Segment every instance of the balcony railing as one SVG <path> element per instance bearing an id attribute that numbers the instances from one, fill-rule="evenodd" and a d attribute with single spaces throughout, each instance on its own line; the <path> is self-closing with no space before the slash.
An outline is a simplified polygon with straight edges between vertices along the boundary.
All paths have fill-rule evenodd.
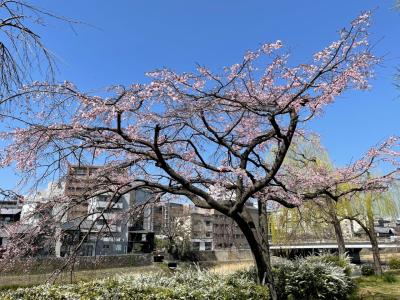
<path id="1" fill-rule="evenodd" d="M 123 207 L 123 203 L 111 203 L 108 201 L 97 201 L 93 204 L 98 208 L 105 208 L 107 207 L 115 209 L 122 209 Z"/>
<path id="2" fill-rule="evenodd" d="M 122 228 L 121 226 L 117 225 L 108 225 L 99 224 L 95 224 L 92 229 L 93 231 L 112 232 L 121 232 Z"/>

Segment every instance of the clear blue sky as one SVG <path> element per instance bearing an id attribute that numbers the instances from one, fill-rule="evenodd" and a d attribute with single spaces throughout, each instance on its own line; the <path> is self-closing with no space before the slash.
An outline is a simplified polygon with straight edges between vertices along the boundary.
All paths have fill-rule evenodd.
<path id="1" fill-rule="evenodd" d="M 177 0 L 116 0 L 112 1 L 98 0 L 31 0 L 32 3 L 61 15 L 87 23 L 94 26 L 75 25 L 76 35 L 66 24 L 51 21 L 49 26 L 40 30 L 43 41 L 58 58 L 58 80 L 71 80 L 84 90 L 98 89 L 113 84 L 126 84 L 145 81 L 144 72 L 164 66 L 180 71 L 192 71 L 196 62 L 216 69 L 237 62 L 246 50 L 255 48 L 262 43 L 280 39 L 291 50 L 293 62 L 308 61 L 313 53 L 321 49 L 337 38 L 337 30 L 345 26 L 363 10 L 375 10 L 371 32 L 371 40 L 376 43 L 375 54 L 385 56 L 384 62 L 376 70 L 377 77 L 370 92 L 350 92 L 328 109 L 324 115 L 311 123 L 312 128 L 319 133 L 332 158 L 337 164 L 342 165 L 357 158 L 371 146 L 393 134 L 400 134 L 400 90 L 394 87 L 394 74 L 400 63 L 400 12 L 393 10 L 394 0 L 376 0 L 296 1 L 290 0 L 272 1 L 207 0 L 199 1 Z M 0 174 L 3 186 L 11 186 L 13 179 L 9 171 L 2 170 Z"/>

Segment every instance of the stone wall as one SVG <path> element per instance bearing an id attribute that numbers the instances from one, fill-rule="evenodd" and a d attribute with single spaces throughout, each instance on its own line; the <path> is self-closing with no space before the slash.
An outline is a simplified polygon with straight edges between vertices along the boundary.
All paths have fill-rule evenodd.
<path id="1" fill-rule="evenodd" d="M 246 249 L 242 249 L 240 250 L 223 250 L 203 251 L 199 251 L 195 253 L 196 257 L 197 257 L 198 261 L 234 261 L 247 260 L 251 260 L 254 258 L 253 257 L 250 250 Z"/>
<path id="2" fill-rule="evenodd" d="M 84 256 L 76 257 L 74 265 L 74 270 L 87 270 L 124 267 L 153 265 L 153 255 L 151 254 L 139 253 L 141 254 L 131 254 L 111 256 L 99 256 L 95 257 L 89 256 Z M 70 267 L 71 262 L 68 262 L 69 257 L 45 257 L 41 258 L 37 258 L 26 260 L 22 259 L 6 270 L 2 270 L 2 273 L 15 274 L 35 274 L 50 273 L 60 268 L 67 263 Z"/>

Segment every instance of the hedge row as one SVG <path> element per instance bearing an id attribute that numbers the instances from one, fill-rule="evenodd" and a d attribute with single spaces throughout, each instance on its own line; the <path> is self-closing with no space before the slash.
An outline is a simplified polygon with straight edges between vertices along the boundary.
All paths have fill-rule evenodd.
<path id="1" fill-rule="evenodd" d="M 44 285 L 0 293 L 0 298 L 6 300 L 73 300 L 77 299 L 84 300 L 102 299 L 123 300 L 162 300 L 177 299 L 200 300 L 210 299 L 211 300 L 250 300 L 269 299 L 269 293 L 267 288 L 256 284 L 255 282 L 242 276 L 223 276 L 203 271 L 190 269 L 181 272 L 177 272 L 173 274 L 159 273 L 137 276 L 124 276 L 75 284 L 55 286 L 56 285 Z"/>
<path id="2" fill-rule="evenodd" d="M 176 299 L 199 300 L 250 300 L 269 299 L 269 292 L 267 288 L 256 283 L 256 272 L 254 268 L 244 271 L 239 271 L 229 275 L 221 275 L 202 270 L 192 268 L 178 271 L 174 273 L 166 272 L 143 274 L 139 276 L 130 275 L 118 276 L 112 278 L 68 285 L 43 285 L 30 288 L 21 288 L 14 291 L 6 291 L 0 294 L 0 299 L 11 300 L 73 300 L 77 299 L 88 300 L 96 299 L 131 300 L 163 300 Z M 308 300 L 321 299 L 339 300 L 346 299 L 354 290 L 354 285 L 349 276 L 351 269 L 348 259 L 329 255 L 311 257 L 294 261 L 279 261 L 274 266 L 274 274 L 279 300 L 298 299 Z"/>

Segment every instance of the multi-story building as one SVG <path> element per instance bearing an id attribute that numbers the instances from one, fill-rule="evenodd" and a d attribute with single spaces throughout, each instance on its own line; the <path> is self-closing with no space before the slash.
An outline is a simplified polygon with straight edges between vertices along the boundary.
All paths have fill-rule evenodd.
<path id="1" fill-rule="evenodd" d="M 64 182 L 54 183 L 52 182 L 48 184 L 47 188 L 25 197 L 24 202 L 22 208 L 21 217 L 21 221 L 26 224 L 36 224 L 45 218 L 51 215 L 55 215 L 60 211 L 62 204 L 58 199 L 63 195 L 65 186 Z M 59 216 L 61 222 L 62 217 L 63 216 Z"/>
<path id="2" fill-rule="evenodd" d="M 204 209 L 192 206 L 190 214 L 191 222 L 191 238 L 192 246 L 193 250 L 214 250 L 214 234 L 213 230 L 214 226 L 214 210 Z"/>
<path id="3" fill-rule="evenodd" d="M 234 221 L 230 218 L 216 211 L 213 216 L 213 223 L 214 249 L 224 249 L 233 247 L 238 249 L 249 248 L 247 241 L 240 229 Z"/>
<path id="4" fill-rule="evenodd" d="M 85 224 L 81 229 L 81 235 L 83 235 L 85 239 L 85 243 L 82 251 L 84 255 L 100 255 L 123 254 L 128 252 L 128 239 L 129 235 L 128 230 L 129 220 L 125 219 L 125 214 L 124 213 L 130 209 L 130 196 L 129 193 L 113 199 L 111 195 L 100 195 L 93 197 L 88 200 L 87 213 L 86 211 L 87 217 Z"/>
<path id="5" fill-rule="evenodd" d="M 184 218 L 190 216 L 189 206 L 178 203 L 168 202 L 160 202 L 153 205 L 150 205 L 145 208 L 144 215 L 145 216 L 144 223 L 144 228 L 155 233 L 157 235 L 167 235 L 169 230 L 172 230 L 171 226 L 174 221 L 179 218 Z"/>
<path id="6" fill-rule="evenodd" d="M 142 252 L 151 252 L 153 247 L 153 233 L 149 231 L 144 230 L 143 223 L 143 216 L 139 213 L 132 214 L 133 207 L 139 204 L 150 196 L 140 189 L 136 191 L 132 191 L 117 198 L 114 198 L 110 195 L 99 195 L 89 199 L 88 210 L 88 215 L 86 224 L 81 230 L 81 235 L 87 235 L 85 244 L 82 251 L 84 255 L 108 255 L 123 254 L 137 251 Z"/>
<path id="7" fill-rule="evenodd" d="M 69 221 L 74 220 L 78 220 L 82 217 L 87 215 L 89 207 L 89 201 L 83 197 L 86 194 L 90 194 L 93 189 L 97 184 L 89 177 L 101 168 L 97 166 L 70 166 L 68 169 L 67 174 L 65 178 L 65 185 L 64 194 L 72 199 L 71 204 L 72 207 L 70 207 L 68 212 L 67 219 Z"/>
<path id="8" fill-rule="evenodd" d="M 91 175 L 102 169 L 98 166 L 70 166 L 66 177 L 58 183 L 50 183 L 47 188 L 27 197 L 22 210 L 22 218 L 25 225 L 38 224 L 45 215 L 51 215 L 53 219 L 59 223 L 55 234 L 53 246 L 56 256 L 62 256 L 71 254 L 75 251 L 75 247 L 83 241 L 78 254 L 87 256 L 96 255 L 111 255 L 128 253 L 136 250 L 137 251 L 151 252 L 154 244 L 154 234 L 143 229 L 143 211 L 134 209 L 151 200 L 151 193 L 140 189 L 128 192 L 115 198 L 111 193 L 105 191 L 106 184 L 92 179 Z M 67 202 L 62 198 L 66 196 L 70 198 Z"/>
<path id="9" fill-rule="evenodd" d="M 9 237 L 6 228 L 7 226 L 20 220 L 22 208 L 22 203 L 20 199 L 8 199 L 6 200 L 0 201 L 0 247 L 6 245 Z"/>
<path id="10" fill-rule="evenodd" d="M 180 226 L 175 221 L 178 219 L 189 219 L 190 229 L 190 238 L 193 250 L 214 250 L 230 248 L 245 249 L 249 248 L 246 238 L 236 224 L 232 219 L 213 209 L 204 209 L 196 207 L 192 205 L 168 202 L 160 202 L 147 208 L 145 222 L 147 229 L 154 231 L 156 235 L 167 237 L 173 236 L 173 232 L 168 232 L 174 230 L 179 230 L 173 226 Z M 250 205 L 247 208 L 252 216 L 257 213 L 257 209 Z"/>

